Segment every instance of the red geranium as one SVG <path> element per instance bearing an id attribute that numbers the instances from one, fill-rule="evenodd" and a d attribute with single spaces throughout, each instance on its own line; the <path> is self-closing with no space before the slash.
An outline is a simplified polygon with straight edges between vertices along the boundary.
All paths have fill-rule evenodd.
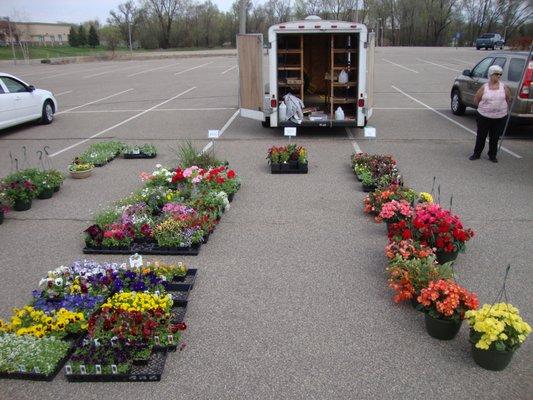
<path id="1" fill-rule="evenodd" d="M 468 291 L 453 281 L 441 279 L 439 280 L 430 282 L 428 287 L 423 289 L 417 299 L 418 301 L 430 315 L 436 318 L 460 320 L 464 318 L 464 311 L 478 308 L 479 304 L 476 294 Z"/>

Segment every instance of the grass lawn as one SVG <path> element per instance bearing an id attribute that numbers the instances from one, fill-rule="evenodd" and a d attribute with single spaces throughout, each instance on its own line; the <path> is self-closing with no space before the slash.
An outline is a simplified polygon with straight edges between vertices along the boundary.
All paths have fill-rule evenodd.
<path id="1" fill-rule="evenodd" d="M 65 45 L 61 46 L 29 46 L 30 59 L 39 59 L 63 57 L 83 56 L 94 55 L 109 52 L 105 46 L 100 46 L 95 48 L 85 47 L 73 47 Z M 13 56 L 11 46 L 0 47 L 0 60 L 12 60 Z M 137 53 L 151 51 L 175 51 L 198 50 L 203 50 L 207 48 L 194 48 L 189 48 L 166 49 L 164 50 L 159 49 L 153 50 L 139 49 L 133 51 Z M 16 46 L 15 49 L 17 60 L 22 60 L 23 58 L 20 47 Z M 127 52 L 129 51 L 127 47 L 121 47 L 116 50 L 116 52 Z"/>

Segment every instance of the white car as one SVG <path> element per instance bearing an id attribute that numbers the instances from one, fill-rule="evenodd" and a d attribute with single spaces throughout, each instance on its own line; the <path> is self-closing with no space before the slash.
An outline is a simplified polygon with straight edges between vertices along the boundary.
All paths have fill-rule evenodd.
<path id="1" fill-rule="evenodd" d="M 9 127 L 30 121 L 38 120 L 44 124 L 49 124 L 53 121 L 54 115 L 58 110 L 58 104 L 52 93 L 49 91 L 38 89 L 32 86 L 12 75 L 0 72 L 0 129 Z"/>

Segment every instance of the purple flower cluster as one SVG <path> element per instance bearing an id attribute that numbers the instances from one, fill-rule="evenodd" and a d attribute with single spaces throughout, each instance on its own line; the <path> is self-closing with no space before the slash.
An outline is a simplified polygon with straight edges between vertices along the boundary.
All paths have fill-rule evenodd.
<path id="1" fill-rule="evenodd" d="M 121 223 L 125 225 L 130 224 L 135 224 L 136 216 L 143 215 L 147 214 L 148 212 L 146 203 L 143 202 L 127 206 L 123 211 L 121 218 Z"/>
<path id="2" fill-rule="evenodd" d="M 42 296 L 42 291 L 33 291 L 32 294 L 34 298 L 34 308 L 49 313 L 64 308 L 70 311 L 83 312 L 90 313 L 104 301 L 105 297 L 101 295 L 96 296 L 75 294 L 76 295 L 64 295 L 63 298 L 58 301 L 51 301 Z"/>

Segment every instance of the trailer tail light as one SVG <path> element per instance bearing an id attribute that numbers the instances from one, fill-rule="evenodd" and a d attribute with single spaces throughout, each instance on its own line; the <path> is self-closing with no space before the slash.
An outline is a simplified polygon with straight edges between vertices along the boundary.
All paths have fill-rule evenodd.
<path id="1" fill-rule="evenodd" d="M 303 29 L 306 27 L 303 25 L 299 25 L 298 27 L 299 29 Z"/>
<path id="2" fill-rule="evenodd" d="M 271 108 L 274 109 L 277 107 L 277 101 L 274 94 L 273 96 L 272 94 L 272 97 L 270 103 Z"/>
<path id="3" fill-rule="evenodd" d="M 357 25 L 352 25 L 349 27 L 353 28 L 357 28 Z"/>
<path id="4" fill-rule="evenodd" d="M 360 98 L 359 100 L 358 98 L 358 107 L 360 108 L 364 108 L 365 104 L 365 102 L 364 98 Z"/>
<path id="5" fill-rule="evenodd" d="M 283 25 L 280 25 L 279 27 L 280 29 L 284 29 L 287 28 Z"/>
<path id="6" fill-rule="evenodd" d="M 331 25 L 331 28 L 337 28 L 337 25 Z"/>
<path id="7" fill-rule="evenodd" d="M 524 99 L 528 99 L 530 96 L 530 88 L 533 82 L 533 61 L 529 61 L 528 66 L 525 73 L 521 88 L 519 92 L 519 98 Z"/>
<path id="8" fill-rule="evenodd" d="M 320 29 L 321 26 L 319 25 L 315 25 L 314 28 L 316 29 Z"/>

